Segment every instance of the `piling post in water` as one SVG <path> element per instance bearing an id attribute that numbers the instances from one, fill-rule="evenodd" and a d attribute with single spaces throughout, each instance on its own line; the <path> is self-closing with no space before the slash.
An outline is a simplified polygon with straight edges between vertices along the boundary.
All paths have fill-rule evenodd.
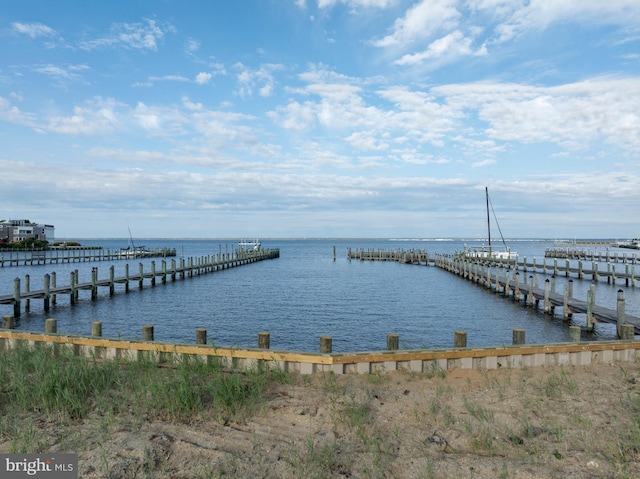
<path id="1" fill-rule="evenodd" d="M 97 300 L 98 296 L 97 279 L 98 274 L 98 270 L 97 266 L 92 268 L 91 279 L 91 284 L 92 282 L 91 291 L 91 298 L 93 301 Z"/>
<path id="2" fill-rule="evenodd" d="M 534 279 L 532 275 L 530 275 L 529 278 L 529 287 L 528 302 L 527 302 L 529 307 L 533 307 L 535 298 L 534 297 L 534 292 L 533 294 L 534 286 L 534 282 L 533 284 Z"/>
<path id="3" fill-rule="evenodd" d="M 25 282 L 24 287 L 26 293 L 30 292 L 30 275 L 26 273 L 25 278 Z M 30 299 L 25 299 L 25 312 L 29 312 L 30 310 Z"/>
<path id="4" fill-rule="evenodd" d="M 14 280 L 14 312 L 13 316 L 16 318 L 20 318 L 20 301 L 21 303 L 20 294 L 20 279 L 16 277 Z"/>
<path id="5" fill-rule="evenodd" d="M 110 277 L 109 286 L 109 295 L 112 296 L 115 294 L 115 267 L 112 265 L 110 268 L 110 274 L 109 272 Z"/>
<path id="6" fill-rule="evenodd" d="M 44 292 L 43 307 L 45 312 L 49 311 L 50 307 L 50 276 L 49 274 L 45 274 L 44 279 Z"/>
<path id="7" fill-rule="evenodd" d="M 51 288 L 55 290 L 56 286 L 57 286 L 56 273 L 55 271 L 51 273 Z M 51 295 L 51 302 L 54 306 L 56 303 L 56 294 L 54 293 L 52 294 Z"/>
<path id="8" fill-rule="evenodd" d="M 166 260 L 162 260 L 161 266 L 162 268 L 162 272 L 161 281 L 163 284 L 166 283 L 167 279 L 167 265 Z"/>
<path id="9" fill-rule="evenodd" d="M 594 327 L 594 323 L 593 310 L 595 303 L 595 286 L 593 283 L 590 288 L 587 292 L 587 330 L 592 331 Z"/>
<path id="10" fill-rule="evenodd" d="M 14 329 L 14 317 L 10 315 L 4 315 L 2 319 L 2 328 L 5 329 Z"/>
<path id="11" fill-rule="evenodd" d="M 258 335 L 258 348 L 261 349 L 269 349 L 270 347 L 270 333 L 268 332 L 259 332 Z"/>
<path id="12" fill-rule="evenodd" d="M 513 339 L 513 345 L 524 345 L 525 343 L 525 330 L 521 328 L 514 328 L 512 333 Z"/>
<path id="13" fill-rule="evenodd" d="M 333 249 L 333 260 L 336 261 L 336 247 L 334 244 Z"/>
<path id="14" fill-rule="evenodd" d="M 156 266 L 155 261 L 151 261 L 151 285 L 152 287 L 156 285 Z"/>
<path id="15" fill-rule="evenodd" d="M 466 348 L 467 346 L 467 332 L 462 330 L 458 330 L 454 332 L 454 348 Z"/>
<path id="16" fill-rule="evenodd" d="M 77 287 L 79 283 L 79 273 L 78 269 L 74 269 L 74 289 L 75 305 L 78 301 L 78 297 L 79 291 Z"/>
<path id="17" fill-rule="evenodd" d="M 331 353 L 332 351 L 332 337 L 330 336 L 321 336 L 320 339 L 320 353 Z"/>
<path id="18" fill-rule="evenodd" d="M 569 327 L 570 333 L 570 341 L 573 342 L 580 342 L 581 336 L 581 328 L 578 326 L 574 325 Z"/>
<path id="19" fill-rule="evenodd" d="M 395 351 L 399 350 L 399 335 L 397 334 L 387 334 L 387 350 L 391 351 Z"/>
<path id="20" fill-rule="evenodd" d="M 623 289 L 619 289 L 617 293 L 617 337 L 620 339 L 622 336 L 622 325 L 624 324 L 625 310 L 625 301 Z"/>
<path id="21" fill-rule="evenodd" d="M 70 300 L 70 304 L 75 304 L 75 282 L 74 278 L 75 276 L 75 272 L 73 271 L 71 272 L 70 273 Z"/>
<path id="22" fill-rule="evenodd" d="M 515 272 L 514 288 L 514 292 L 513 299 L 517 301 L 521 300 L 520 299 L 520 293 L 521 295 L 520 289 L 519 272 Z"/>
<path id="23" fill-rule="evenodd" d="M 154 341 L 154 326 L 151 324 L 144 324 L 142 328 L 142 340 L 145 341 Z"/>
<path id="24" fill-rule="evenodd" d="M 583 277 L 583 264 L 581 260 L 578 263 L 578 279 L 582 279 Z"/>
<path id="25" fill-rule="evenodd" d="M 140 261 L 138 269 L 139 271 L 139 289 L 143 289 L 143 282 L 144 278 L 143 271 L 143 265 Z"/>
<path id="26" fill-rule="evenodd" d="M 53 318 L 49 318 L 45 320 L 45 332 L 49 334 L 53 334 L 57 333 L 57 320 Z"/>
<path id="27" fill-rule="evenodd" d="M 621 338 L 619 339 L 626 340 L 634 340 L 635 338 L 635 328 L 633 324 L 629 323 L 624 323 L 621 328 Z"/>
<path id="28" fill-rule="evenodd" d="M 95 337 L 101 337 L 102 335 L 102 323 L 98 321 L 94 321 L 96 322 L 92 322 L 92 336 Z"/>
<path id="29" fill-rule="evenodd" d="M 544 293 L 544 299 L 543 310 L 545 314 L 549 314 L 551 309 L 550 300 L 550 280 L 546 278 L 545 282 Z"/>
<path id="30" fill-rule="evenodd" d="M 206 345 L 207 341 L 207 332 L 206 328 L 197 328 L 196 331 L 196 344 L 201 345 Z"/>

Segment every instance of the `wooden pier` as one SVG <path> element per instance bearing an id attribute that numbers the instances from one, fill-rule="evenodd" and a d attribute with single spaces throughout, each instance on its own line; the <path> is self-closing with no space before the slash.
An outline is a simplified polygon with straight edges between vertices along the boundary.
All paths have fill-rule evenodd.
<path id="1" fill-rule="evenodd" d="M 542 302 L 544 313 L 553 314 L 556 307 L 562 308 L 563 319 L 568 320 L 574 314 L 587 314 L 587 329 L 592 329 L 595 322 L 616 323 L 619 337 L 622 324 L 632 324 L 636 334 L 640 334 L 640 318 L 625 313 L 623 290 L 618 290 L 617 309 L 613 310 L 595 305 L 595 290 L 594 286 L 589 290 L 587 300 L 583 301 L 573 298 L 572 281 L 564 287 L 563 295 L 555 292 L 555 283 L 546 278 L 543 289 L 534 283 L 533 275 L 521 277 L 520 271 L 516 268 L 501 268 L 499 264 L 468 259 L 461 256 L 437 255 L 435 259 L 435 266 L 458 275 L 475 283 L 482 284 L 498 293 L 509 296 L 516 301 L 522 301 L 532 307 L 538 307 Z"/>
<path id="2" fill-rule="evenodd" d="M 417 249 L 405 250 L 401 249 L 388 251 L 380 249 L 355 249 L 349 248 L 347 251 L 347 258 L 350 260 L 355 259 L 363 261 L 393 261 L 408 264 L 422 264 L 429 265 L 429 263 L 433 263 L 433 259 L 430 258 L 428 252 L 424 250 L 415 250 Z"/>
<path id="3" fill-rule="evenodd" d="M 17 318 L 21 315 L 21 305 L 25 304 L 25 311 L 29 310 L 31 300 L 42 299 L 44 310 L 49 311 L 51 304 L 55 304 L 57 295 L 69 295 L 71 304 L 77 304 L 79 291 L 91 291 L 92 300 L 98 299 L 98 289 L 102 287 L 109 288 L 109 295 L 115 294 L 115 284 L 124 284 L 127 293 L 131 283 L 137 283 L 142 290 L 145 280 L 149 280 L 154 287 L 158 278 L 164 284 L 169 279 L 173 281 L 239 266 L 263 260 L 279 258 L 279 249 L 268 249 L 256 251 L 237 251 L 233 253 L 221 253 L 217 255 L 197 258 L 180 259 L 178 264 L 174 258 L 169 265 L 163 259 L 160 270 L 156 269 L 155 261 L 151 262 L 150 271 L 144 271 L 143 264 L 139 262 L 137 274 L 129 274 L 129 264 L 125 264 L 125 276 L 115 278 L 114 266 L 110 267 L 109 277 L 105 279 L 98 279 L 98 267 L 92 269 L 91 281 L 79 284 L 77 270 L 70 273 L 70 280 L 67 286 L 57 286 L 55 273 L 44 275 L 43 290 L 30 291 L 29 284 L 29 275 L 25 279 L 25 286 L 21 291 L 21 282 L 19 278 L 14 279 L 14 294 L 0 296 L 0 304 L 13 305 L 13 316 Z"/>
<path id="4" fill-rule="evenodd" d="M 581 248 L 569 247 L 553 247 L 545 249 L 545 258 L 567 259 L 618 263 L 631 264 L 636 264 L 640 263 L 640 258 L 637 253 L 615 252 L 612 253 L 607 250 L 605 253 Z"/>
<path id="5" fill-rule="evenodd" d="M 101 261 L 127 260 L 142 258 L 163 258 L 176 256 L 176 248 L 165 248 L 129 250 L 105 250 L 99 247 L 77 247 L 57 248 L 42 250 L 17 251 L 13 250 L 0 250 L 0 267 L 11 266 L 26 266 L 82 262 Z"/>

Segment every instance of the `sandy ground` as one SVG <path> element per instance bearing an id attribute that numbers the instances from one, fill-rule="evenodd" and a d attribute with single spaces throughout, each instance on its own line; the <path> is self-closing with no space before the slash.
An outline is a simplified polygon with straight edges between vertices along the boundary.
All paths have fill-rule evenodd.
<path id="1" fill-rule="evenodd" d="M 294 384 L 275 384 L 258 413 L 242 420 L 216 420 L 208 410 L 184 424 L 124 414 L 110 417 L 92 416 L 78 423 L 62 423 L 49 418 L 35 418 L 37 441 L 51 451 L 80 453 L 79 478 L 192 478 L 203 477 L 262 478 L 596 478 L 640 478 L 640 364 L 629 363 L 583 367 L 543 367 L 520 370 L 475 371 L 456 369 L 429 375 L 404 372 L 368 375 L 298 377 Z M 0 452 L 9 452 L 12 444 L 8 438 L 0 436 Z"/>

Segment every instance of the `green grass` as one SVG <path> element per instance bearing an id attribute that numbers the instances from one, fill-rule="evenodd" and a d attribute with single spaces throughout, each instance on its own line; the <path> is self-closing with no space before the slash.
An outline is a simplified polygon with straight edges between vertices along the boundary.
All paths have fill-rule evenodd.
<path id="1" fill-rule="evenodd" d="M 276 369 L 258 367 L 245 371 L 224 369 L 218 360 L 209 361 L 184 356 L 159 366 L 149 358 L 136 361 L 99 361 L 76 356 L 67 348 L 35 347 L 22 346 L 0 353 L 0 433 L 11 438 L 13 451 L 22 452 L 47 449 L 42 439 L 37 437 L 31 417 L 35 415 L 64 422 L 80 420 L 95 412 L 101 419 L 101 427 L 107 432 L 115 415 L 121 412 L 130 412 L 139 417 L 196 422 L 204 414 L 215 417 L 222 422 L 246 420 L 265 403 L 268 386 L 272 382 L 286 382 L 289 376 Z"/>

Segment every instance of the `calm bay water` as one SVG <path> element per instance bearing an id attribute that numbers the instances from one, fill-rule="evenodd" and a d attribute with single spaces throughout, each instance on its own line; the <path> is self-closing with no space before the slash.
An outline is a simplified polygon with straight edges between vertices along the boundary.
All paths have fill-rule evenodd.
<path id="1" fill-rule="evenodd" d="M 468 281 L 436 268 L 387 262 L 347 261 L 346 249 L 423 249 L 432 254 L 453 252 L 463 248 L 462 240 L 291 239 L 262 240 L 262 248 L 280 248 L 280 258 L 151 287 L 147 280 L 142 291 L 132 282 L 129 295 L 124 293 L 124 286 L 117 284 L 115 296 L 109 297 L 107 288 L 100 288 L 98 301 L 91 301 L 89 291 L 81 291 L 79 304 L 71 306 L 66 296 L 59 296 L 57 305 L 45 315 L 41 300 L 32 300 L 31 313 L 22 313 L 17 330 L 43 331 L 46 317 L 58 319 L 58 331 L 65 334 L 90 335 L 92 321 L 102 321 L 104 337 L 140 340 L 142 324 L 154 324 L 156 341 L 195 343 L 195 328 L 207 328 L 209 340 L 220 346 L 256 347 L 258 331 L 270 331 L 272 349 L 318 351 L 319 336 L 333 336 L 333 348 L 336 352 L 386 349 L 386 333 L 399 333 L 401 348 L 435 348 L 452 347 L 454 330 L 467 330 L 469 346 L 510 345 L 513 328 L 525 328 L 527 344 L 569 341 L 569 325 L 585 326 L 585 316 L 576 315 L 570 324 L 494 294 Z M 114 264 L 116 277 L 124 275 L 125 264 L 129 263 L 131 273 L 137 273 L 140 261 L 148 272 L 152 260 L 159 270 L 162 259 L 152 259 L 10 267 L 0 268 L 0 295 L 12 294 L 14 278 L 29 275 L 32 290 L 42 289 L 44 274 L 56 271 L 59 286 L 68 284 L 70 271 L 78 269 L 81 282 L 89 281 L 92 267 L 98 267 L 100 279 L 108 277 L 110 264 Z M 179 258 L 208 256 L 235 249 L 237 240 L 140 240 L 148 248 L 165 247 L 176 248 Z M 599 281 L 596 287 L 596 304 L 615 309 L 618 289 L 625 291 L 626 312 L 640 317 L 640 289 Z M 523 258 L 542 264 L 545 249 L 553 245 L 553 241 L 513 241 L 509 246 Z M 615 325 L 597 324 L 594 334 L 583 331 L 583 339 L 615 339 Z M 116 250 L 127 245 L 126 239 L 81 240 L 82 245 L 101 245 L 105 249 Z M 574 297 L 584 300 L 592 281 L 574 279 Z M 561 292 L 567 278 L 556 278 L 556 290 Z M 11 306 L 0 305 L 0 315 L 11 314 Z M 610 252 L 631 255 L 630 251 L 610 248 Z M 616 264 L 616 271 L 624 271 L 624 265 Z M 591 248 L 605 252 L 605 245 Z M 548 277 L 539 274 L 541 284 Z M 338 256 L 333 259 L 334 245 Z"/>

